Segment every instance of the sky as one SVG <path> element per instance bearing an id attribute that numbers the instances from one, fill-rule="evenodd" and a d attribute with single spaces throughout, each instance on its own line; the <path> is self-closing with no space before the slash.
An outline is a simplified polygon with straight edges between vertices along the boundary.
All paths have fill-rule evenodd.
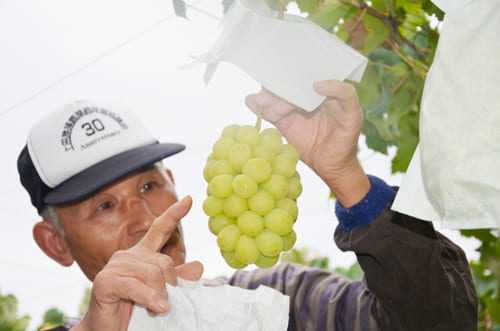
<path id="1" fill-rule="evenodd" d="M 55 0 L 50 1 L 20 0 L 0 2 L 0 91 L 0 148 L 3 154 L 1 163 L 0 212 L 0 292 L 16 294 L 20 315 L 29 314 L 32 318 L 30 330 L 40 325 L 43 312 L 55 306 L 70 316 L 76 316 L 85 288 L 91 285 L 76 265 L 66 268 L 52 261 L 39 250 L 32 237 L 32 226 L 40 219 L 19 182 L 15 161 L 25 142 L 30 127 L 45 114 L 73 100 L 94 96 L 117 100 L 133 108 L 160 142 L 183 142 L 187 147 L 186 151 L 168 159 L 163 163 L 173 171 L 179 198 L 189 194 L 193 197 L 193 208 L 183 221 L 188 260 L 201 260 L 205 267 L 205 277 L 230 275 L 232 271 L 222 260 L 213 235 L 209 231 L 201 206 L 205 197 L 206 187 L 202 174 L 206 158 L 222 129 L 229 124 L 255 124 L 255 115 L 244 106 L 244 97 L 261 89 L 259 83 L 231 64 L 221 64 L 208 86 L 203 83 L 204 65 L 185 66 L 193 62 L 192 57 L 208 51 L 216 38 L 219 20 L 222 16 L 222 1 L 214 0 L 187 1 L 190 5 L 187 9 L 188 20 L 175 16 L 171 0 L 118 1 L 78 0 Z M 295 227 L 298 237 L 296 247 L 308 247 L 329 258 L 332 265 L 347 267 L 355 261 L 354 253 L 341 252 L 331 240 L 337 223 L 327 186 L 306 166 L 299 162 L 298 170 L 302 177 L 303 193 L 298 201 L 299 217 Z M 399 185 L 403 175 L 390 175 L 390 158 L 367 150 L 361 140 L 360 158 L 366 172 L 379 176 L 392 185 Z M 477 242 L 461 237 L 456 231 L 442 230 L 464 248 L 469 259 L 476 258 Z"/>

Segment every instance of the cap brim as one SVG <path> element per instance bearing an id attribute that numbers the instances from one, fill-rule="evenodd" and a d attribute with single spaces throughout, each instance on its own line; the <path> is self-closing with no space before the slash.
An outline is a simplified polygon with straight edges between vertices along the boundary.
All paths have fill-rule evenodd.
<path id="1" fill-rule="evenodd" d="M 184 150 L 185 146 L 181 144 L 167 143 L 161 144 L 155 143 L 130 150 L 114 156 L 101 162 L 96 164 L 63 182 L 46 195 L 44 201 L 46 204 L 53 205 L 67 204 L 79 201 L 87 197 L 120 179 L 160 160 Z"/>

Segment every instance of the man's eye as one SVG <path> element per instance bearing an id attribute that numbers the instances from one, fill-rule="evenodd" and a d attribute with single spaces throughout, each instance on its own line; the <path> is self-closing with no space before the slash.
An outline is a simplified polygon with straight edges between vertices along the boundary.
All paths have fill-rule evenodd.
<path id="1" fill-rule="evenodd" d="M 149 182 L 142 186 L 141 190 L 139 191 L 142 193 L 144 193 L 153 189 L 155 185 L 155 183 L 151 182 Z"/>
<path id="2" fill-rule="evenodd" d="M 107 201 L 103 203 L 102 203 L 98 206 L 98 210 L 101 211 L 107 210 L 111 208 L 112 207 L 112 203 L 108 201 Z"/>

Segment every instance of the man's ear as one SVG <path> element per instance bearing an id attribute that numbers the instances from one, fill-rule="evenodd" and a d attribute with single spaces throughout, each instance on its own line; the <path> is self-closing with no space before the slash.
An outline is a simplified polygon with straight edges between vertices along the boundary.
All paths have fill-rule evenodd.
<path id="1" fill-rule="evenodd" d="M 168 168 L 165 167 L 165 171 L 170 179 L 173 185 L 175 186 L 175 182 L 172 171 Z"/>
<path id="2" fill-rule="evenodd" d="M 45 254 L 60 264 L 64 266 L 69 266 L 73 264 L 74 260 L 65 240 L 59 231 L 54 225 L 49 222 L 45 221 L 41 221 L 34 225 L 33 231 L 33 235 L 36 242 Z"/>

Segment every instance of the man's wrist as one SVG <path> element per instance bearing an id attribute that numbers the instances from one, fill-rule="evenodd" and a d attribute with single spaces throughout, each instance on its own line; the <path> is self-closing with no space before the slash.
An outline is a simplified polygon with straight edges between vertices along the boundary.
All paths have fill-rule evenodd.
<path id="1" fill-rule="evenodd" d="M 344 207 L 348 208 L 356 204 L 363 199 L 370 190 L 371 186 L 370 182 L 367 176 L 361 166 L 356 160 L 351 167 L 345 170 L 341 173 L 335 175 L 335 178 L 327 179 L 325 181 L 336 198 Z"/>
<path id="2" fill-rule="evenodd" d="M 368 192 L 359 202 L 352 206 L 346 207 L 338 199 L 335 208 L 335 212 L 339 222 L 339 228 L 345 232 L 349 232 L 357 226 L 370 224 L 380 213 L 386 206 L 392 202 L 395 192 L 395 188 L 390 186 L 377 177 L 368 175 L 367 178 L 371 184 L 371 188 Z"/>

